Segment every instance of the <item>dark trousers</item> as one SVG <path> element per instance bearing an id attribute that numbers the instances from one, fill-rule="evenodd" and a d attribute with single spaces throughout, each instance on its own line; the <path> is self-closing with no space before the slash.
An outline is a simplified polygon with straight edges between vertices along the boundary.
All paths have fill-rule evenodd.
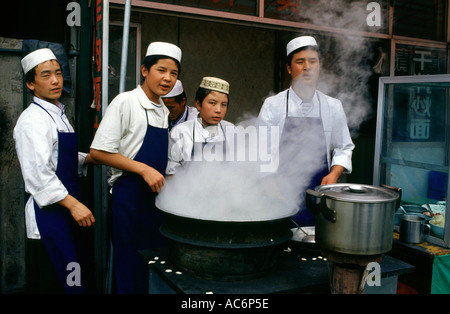
<path id="1" fill-rule="evenodd" d="M 26 286 L 27 293 L 46 294 L 63 294 L 64 290 L 62 285 L 52 264 L 42 241 L 35 239 L 27 239 L 26 256 Z"/>

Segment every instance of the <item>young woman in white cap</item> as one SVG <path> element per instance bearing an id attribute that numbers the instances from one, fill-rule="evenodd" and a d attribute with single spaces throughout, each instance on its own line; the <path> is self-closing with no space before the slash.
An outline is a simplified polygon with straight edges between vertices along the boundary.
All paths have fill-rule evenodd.
<path id="1" fill-rule="evenodd" d="M 113 242 L 117 293 L 148 293 L 148 267 L 139 256 L 138 250 L 165 246 L 165 240 L 159 231 L 161 220 L 160 212 L 155 206 L 155 195 L 164 186 L 168 146 L 168 119 L 169 111 L 165 106 L 161 98 L 172 90 L 180 73 L 181 49 L 175 45 L 163 42 L 154 42 L 149 45 L 141 70 L 144 81 L 142 85 L 131 91 L 122 93 L 115 97 L 109 105 L 101 122 L 91 145 L 91 155 L 98 162 L 112 167 L 112 175 L 108 183 L 113 187 L 111 197 Z"/>
<path id="2" fill-rule="evenodd" d="M 26 227 L 29 249 L 32 255 L 29 272 L 44 272 L 40 275 L 32 274 L 32 277 L 46 277 L 38 284 L 51 290 L 31 291 L 34 292 L 62 292 L 51 286 L 52 273 L 56 271 L 60 281 L 57 285 L 67 293 L 76 293 L 93 292 L 88 284 L 93 264 L 93 260 L 83 259 L 93 253 L 88 250 L 93 248 L 92 228 L 88 228 L 96 223 L 92 213 L 81 201 L 79 178 L 84 164 L 92 162 L 89 154 L 78 153 L 77 133 L 75 133 L 64 112 L 64 105 L 59 102 L 63 86 L 63 79 L 61 67 L 52 51 L 46 48 L 33 51 L 22 59 L 22 67 L 26 77 L 26 85 L 34 96 L 33 101 L 20 116 L 14 129 L 14 136 L 17 155 L 21 168 L 26 190 L 30 195 L 25 209 Z M 81 271 L 77 279 L 81 279 L 78 284 L 69 285 L 68 279 L 70 263 L 78 263 Z M 49 258 L 53 267 L 37 269 L 38 265 L 45 265 Z M 48 256 L 42 254 L 42 243 Z"/>
<path id="3" fill-rule="evenodd" d="M 172 175 L 181 167 L 186 166 L 188 162 L 197 161 L 213 161 L 213 159 L 225 160 L 226 136 L 235 126 L 231 123 L 224 120 L 229 104 L 229 82 L 215 77 L 204 77 L 196 93 L 195 100 L 195 105 L 199 113 L 196 119 L 190 120 L 180 124 L 173 128 L 170 134 L 169 141 L 169 157 L 166 173 Z M 215 155 L 206 156 L 207 152 Z M 222 150 L 218 153 L 216 150 Z"/>
<path id="4" fill-rule="evenodd" d="M 264 124 L 272 126 L 279 126 L 281 136 L 279 144 L 279 165 L 278 172 L 280 181 L 287 188 L 299 188 L 303 191 L 299 196 L 300 208 L 294 219 L 301 225 L 314 225 L 314 215 L 308 212 L 305 205 L 305 192 L 307 188 L 314 188 L 319 185 L 336 183 L 343 172 L 351 173 L 352 168 L 351 159 L 354 146 L 347 124 L 346 116 L 340 101 L 324 94 L 316 89 L 320 68 L 320 57 L 316 40 L 310 36 L 301 36 L 290 41 L 287 45 L 287 70 L 291 77 L 291 85 L 288 89 L 266 99 L 260 111 L 259 118 Z"/>
<path id="5" fill-rule="evenodd" d="M 166 106 L 170 110 L 169 117 L 169 132 L 176 125 L 192 119 L 196 118 L 198 114 L 198 110 L 194 107 L 191 107 L 186 104 L 187 100 L 186 94 L 184 90 L 182 82 L 178 79 L 175 85 L 171 92 L 164 96 L 162 98 Z"/>

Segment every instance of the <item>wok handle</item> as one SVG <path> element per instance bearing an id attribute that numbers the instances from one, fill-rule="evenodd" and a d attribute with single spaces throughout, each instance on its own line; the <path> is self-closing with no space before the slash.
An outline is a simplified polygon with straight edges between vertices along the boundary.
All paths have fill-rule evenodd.
<path id="1" fill-rule="evenodd" d="M 328 220 L 332 222 L 336 222 L 336 211 L 329 208 L 328 208 L 325 195 L 323 193 L 319 193 L 313 190 L 309 189 L 307 189 L 306 194 L 306 201 L 307 209 L 312 213 L 317 216 L 320 213 Z M 312 199 L 311 196 L 314 196 L 316 199 L 315 203 Z"/>

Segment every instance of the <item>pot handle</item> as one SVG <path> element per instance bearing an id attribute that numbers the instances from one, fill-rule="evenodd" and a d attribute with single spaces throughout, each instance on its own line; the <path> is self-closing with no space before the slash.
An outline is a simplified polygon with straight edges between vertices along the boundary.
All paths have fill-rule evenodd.
<path id="1" fill-rule="evenodd" d="M 397 187 L 390 186 L 385 184 L 381 184 L 380 186 L 384 188 L 386 188 L 394 191 L 398 193 L 399 197 L 397 198 L 396 203 L 395 211 L 400 207 L 402 198 L 402 192 L 401 188 Z"/>
<path id="2" fill-rule="evenodd" d="M 306 194 L 306 202 L 307 208 L 312 214 L 317 215 L 320 213 L 328 220 L 332 222 L 336 222 L 336 211 L 329 209 L 326 203 L 326 198 L 324 194 L 323 193 L 319 193 L 313 190 L 309 189 L 307 189 Z M 312 199 L 311 196 L 314 196 L 316 199 L 315 203 Z"/>
<path id="3" fill-rule="evenodd" d="M 425 232 L 429 237 L 431 229 L 431 225 L 429 224 L 424 224 L 424 229 Z M 428 230 L 425 231 L 425 229 L 426 229 Z"/>
<path id="4" fill-rule="evenodd" d="M 323 195 L 322 193 L 319 193 L 311 189 L 307 189 L 306 192 L 306 206 L 307 208 L 312 214 L 317 215 L 320 213 L 320 200 Z M 316 197 L 315 198 L 315 201 L 313 201 L 312 196 Z"/>

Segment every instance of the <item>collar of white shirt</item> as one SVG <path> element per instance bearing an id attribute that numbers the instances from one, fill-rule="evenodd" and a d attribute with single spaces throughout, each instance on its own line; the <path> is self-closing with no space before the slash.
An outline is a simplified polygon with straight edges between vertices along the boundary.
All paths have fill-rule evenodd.
<path id="1" fill-rule="evenodd" d="M 217 137 L 219 134 L 219 129 L 220 121 L 218 125 L 203 126 L 203 125 L 201 121 L 201 118 L 197 117 L 194 121 L 194 126 L 196 130 L 196 135 L 199 130 L 201 132 L 198 132 L 201 137 L 200 139 L 196 136 L 195 137 L 195 141 L 199 141 L 208 140 Z"/>
<path id="2" fill-rule="evenodd" d="M 52 111 L 51 112 L 56 114 L 59 116 L 61 116 L 64 112 L 65 105 L 58 101 L 58 105 L 51 103 L 35 96 L 33 98 L 33 102 L 37 103 L 38 104 L 48 111 Z"/>
<path id="3" fill-rule="evenodd" d="M 297 95 L 291 86 L 289 89 L 289 109 L 288 116 L 306 116 L 310 114 L 314 116 L 318 114 L 318 106 L 319 102 L 317 92 L 317 90 L 314 94 L 313 98 L 309 101 L 305 101 Z"/>
<path id="4" fill-rule="evenodd" d="M 157 110 L 162 108 L 163 110 L 168 112 L 168 109 L 165 107 L 163 102 L 161 98 L 159 98 L 159 103 L 152 102 L 147 96 L 140 85 L 137 86 L 138 93 L 137 93 L 141 106 L 149 110 Z"/>

